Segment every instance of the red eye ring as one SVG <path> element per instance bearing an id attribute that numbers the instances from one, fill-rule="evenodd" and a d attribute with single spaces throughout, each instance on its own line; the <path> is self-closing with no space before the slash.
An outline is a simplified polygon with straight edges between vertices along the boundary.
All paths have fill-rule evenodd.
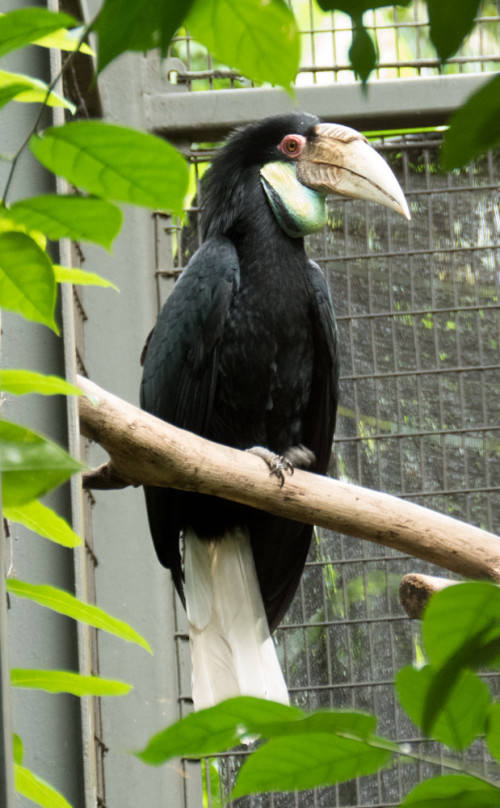
<path id="1" fill-rule="evenodd" d="M 302 152 L 306 143 L 306 138 L 303 136 L 295 134 L 289 134 L 284 137 L 278 146 L 278 149 L 286 156 L 293 159 L 298 157 Z"/>

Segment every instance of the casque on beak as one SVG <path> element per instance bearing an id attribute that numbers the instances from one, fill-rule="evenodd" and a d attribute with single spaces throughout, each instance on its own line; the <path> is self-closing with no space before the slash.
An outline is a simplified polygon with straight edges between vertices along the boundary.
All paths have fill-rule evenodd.
<path id="1" fill-rule="evenodd" d="M 401 188 L 389 165 L 368 143 L 365 137 L 352 128 L 335 124 L 324 123 L 315 126 L 315 137 L 308 141 L 297 163 L 297 179 L 306 186 L 325 193 L 335 193 L 350 197 L 373 201 L 393 209 L 409 220 L 411 218 L 407 203 Z"/>

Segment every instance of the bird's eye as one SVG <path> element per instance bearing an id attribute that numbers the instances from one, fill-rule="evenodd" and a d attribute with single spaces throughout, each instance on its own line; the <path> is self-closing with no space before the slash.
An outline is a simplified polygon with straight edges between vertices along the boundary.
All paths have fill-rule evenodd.
<path id="1" fill-rule="evenodd" d="M 288 157 L 295 158 L 299 156 L 303 150 L 306 142 L 306 138 L 302 136 L 290 134 L 292 135 L 287 135 L 283 138 L 278 147 L 281 152 Z"/>

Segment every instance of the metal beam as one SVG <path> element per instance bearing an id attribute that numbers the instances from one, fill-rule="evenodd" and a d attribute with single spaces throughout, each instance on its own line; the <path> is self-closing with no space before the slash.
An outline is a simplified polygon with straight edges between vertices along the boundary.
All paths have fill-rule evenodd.
<path id="1" fill-rule="evenodd" d="M 274 114 L 299 109 L 316 114 L 322 119 L 353 126 L 363 131 L 437 126 L 445 124 L 456 109 L 463 105 L 467 98 L 491 78 L 491 74 L 473 74 L 372 81 L 364 93 L 359 84 L 338 84 L 297 89 L 295 102 L 281 89 L 267 88 L 233 89 L 204 92 L 187 92 L 161 78 L 157 61 L 148 56 L 145 60 L 146 75 L 144 105 L 148 128 L 171 139 L 189 141 L 218 140 L 237 126 Z"/>
<path id="2" fill-rule="evenodd" d="M 4 553 L 6 538 L 4 534 L 3 519 L 0 525 L 0 805 L 4 808 L 14 808 L 16 802 L 14 790 L 14 778 L 10 694 L 10 674 L 8 658 L 7 599 L 5 585 L 6 562 Z M 1 512 L 1 489 L 0 491 L 0 514 Z"/>

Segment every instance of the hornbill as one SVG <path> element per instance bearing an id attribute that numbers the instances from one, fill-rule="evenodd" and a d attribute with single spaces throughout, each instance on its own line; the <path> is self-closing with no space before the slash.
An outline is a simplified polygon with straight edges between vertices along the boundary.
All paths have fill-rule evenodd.
<path id="1" fill-rule="evenodd" d="M 390 168 L 356 130 L 325 122 L 307 113 L 277 115 L 236 131 L 218 153 L 203 180 L 202 243 L 182 273 L 161 312 L 146 349 L 141 394 L 141 407 L 158 417 L 217 442 L 260 454 L 281 482 L 294 465 L 326 474 L 331 452 L 338 395 L 338 351 L 335 319 L 327 282 L 318 266 L 307 258 L 302 237 L 322 228 L 326 221 L 326 194 L 335 193 L 379 202 L 410 218 L 405 198 Z M 310 545 L 313 527 L 200 493 L 146 487 L 149 522 L 158 558 L 170 571 L 188 615 L 193 667 L 193 700 L 197 709 L 238 694 L 254 695 L 288 703 L 288 695 L 270 634 L 286 612 L 298 585 Z"/>

